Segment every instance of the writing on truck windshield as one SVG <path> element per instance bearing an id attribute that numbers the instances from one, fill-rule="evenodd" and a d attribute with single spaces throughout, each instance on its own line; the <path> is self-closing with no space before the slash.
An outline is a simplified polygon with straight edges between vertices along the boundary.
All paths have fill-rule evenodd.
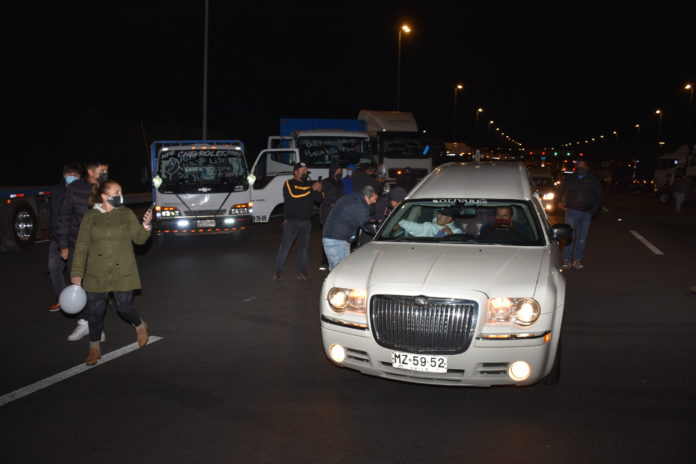
<path id="1" fill-rule="evenodd" d="M 389 217 L 374 241 L 479 244 L 523 246 L 539 246 L 545 244 L 540 224 L 531 205 L 525 201 L 472 198 L 443 198 L 439 199 L 413 200 L 402 203 Z"/>
<path id="2" fill-rule="evenodd" d="M 217 193 L 246 190 L 248 187 L 246 162 L 241 151 L 229 149 L 209 150 L 180 150 L 160 151 L 158 174 L 163 181 L 158 190 L 163 193 Z"/>
<path id="3" fill-rule="evenodd" d="M 328 167 L 334 163 L 342 165 L 363 163 L 370 162 L 372 159 L 368 139 L 359 137 L 323 137 L 298 137 L 297 144 L 301 160 L 308 164 L 309 167 Z"/>
<path id="4" fill-rule="evenodd" d="M 386 132 L 381 134 L 382 140 L 382 154 L 388 158 L 414 158 L 425 157 L 422 152 L 421 143 L 417 134 L 395 134 Z"/>

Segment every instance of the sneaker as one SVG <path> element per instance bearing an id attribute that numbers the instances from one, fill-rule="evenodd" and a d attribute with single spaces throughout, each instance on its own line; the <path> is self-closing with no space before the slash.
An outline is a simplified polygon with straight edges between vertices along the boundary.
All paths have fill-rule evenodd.
<path id="1" fill-rule="evenodd" d="M 575 260 L 572 265 L 574 269 L 580 270 L 584 268 L 583 264 L 579 260 Z"/>
<path id="2" fill-rule="evenodd" d="M 298 272 L 297 277 L 297 279 L 306 281 L 309 280 L 308 277 L 307 273 L 302 272 Z"/>
<path id="3" fill-rule="evenodd" d="M 561 269 L 564 270 L 568 270 L 570 267 L 571 266 L 569 261 L 565 260 L 562 262 Z"/>
<path id="4" fill-rule="evenodd" d="M 55 303 L 49 307 L 49 312 L 56 312 L 60 310 L 61 308 L 60 304 L 59 303 Z"/>
<path id="5" fill-rule="evenodd" d="M 283 273 L 281 272 L 275 272 L 274 275 L 274 280 L 278 281 L 282 280 Z"/>
<path id="6" fill-rule="evenodd" d="M 89 329 L 88 322 L 83 319 L 79 319 L 76 327 L 71 334 L 66 338 L 70 341 L 76 341 L 81 339 L 85 336 L 89 334 Z"/>
<path id="7" fill-rule="evenodd" d="M 101 341 L 102 343 L 106 341 L 105 333 L 106 332 L 102 331 L 100 339 L 100 343 Z"/>

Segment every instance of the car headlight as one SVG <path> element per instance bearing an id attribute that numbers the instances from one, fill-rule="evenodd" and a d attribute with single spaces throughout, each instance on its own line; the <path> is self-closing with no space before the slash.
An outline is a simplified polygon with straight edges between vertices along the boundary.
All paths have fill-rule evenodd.
<path id="1" fill-rule="evenodd" d="M 540 306 L 538 302 L 531 298 L 513 298 L 498 297 L 494 298 L 489 298 L 488 302 L 487 317 L 487 322 L 491 323 L 500 322 L 509 322 L 514 321 L 514 323 L 520 326 L 528 326 L 533 324 L 540 317 Z"/>
<path id="2" fill-rule="evenodd" d="M 544 193 L 542 199 L 545 200 L 549 201 L 554 199 L 555 198 L 555 194 L 553 193 L 554 192 Z"/>
<path id="3" fill-rule="evenodd" d="M 352 289 L 335 287 L 330 289 L 327 295 L 327 299 L 330 307 L 336 312 L 342 312 L 347 311 L 361 313 L 366 313 L 366 298 L 367 294 L 366 290 Z"/>

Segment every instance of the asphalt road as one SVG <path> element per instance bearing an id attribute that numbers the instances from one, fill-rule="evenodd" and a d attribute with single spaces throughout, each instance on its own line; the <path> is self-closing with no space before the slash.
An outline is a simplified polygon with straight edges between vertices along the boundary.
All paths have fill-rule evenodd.
<path id="1" fill-rule="evenodd" d="M 0 463 L 172 463 L 263 462 L 400 463 L 420 462 L 567 463 L 688 463 L 696 461 L 696 296 L 688 291 L 696 282 L 696 208 L 688 208 L 679 216 L 650 198 L 627 194 L 609 194 L 603 211 L 591 227 L 583 271 L 569 270 L 563 338 L 563 368 L 559 385 L 481 389 L 421 386 L 374 378 L 331 365 L 322 352 L 317 302 L 324 273 L 318 271 L 319 233 L 312 236 L 310 282 L 294 279 L 295 255 L 291 253 L 283 282 L 272 281 L 272 265 L 280 234 L 279 221 L 258 227 L 246 242 L 236 243 L 227 236 L 197 237 L 138 250 L 144 290 L 135 303 L 158 341 L 0 406 Z M 75 322 L 61 313 L 46 311 L 52 302 L 45 268 L 46 243 L 25 254 L 0 254 L 2 303 L 0 311 L 0 397 L 84 363 L 88 341 L 66 342 Z M 103 352 L 115 351 L 134 342 L 134 330 L 109 310 Z M 665 254 L 657 255 L 630 232 L 635 231 Z"/>

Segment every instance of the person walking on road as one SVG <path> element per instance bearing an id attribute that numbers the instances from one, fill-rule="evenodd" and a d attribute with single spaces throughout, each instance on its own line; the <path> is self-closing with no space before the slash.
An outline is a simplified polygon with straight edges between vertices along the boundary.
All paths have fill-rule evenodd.
<path id="1" fill-rule="evenodd" d="M 342 167 L 337 164 L 332 164 L 329 170 L 329 177 L 323 180 L 322 181 L 322 185 L 323 201 L 320 208 L 320 223 L 323 229 L 325 223 L 331 210 L 339 199 L 343 196 Z M 328 259 L 322 245 L 322 260 L 320 269 L 325 270 L 328 266 Z"/>
<path id="2" fill-rule="evenodd" d="M 135 328 L 136 340 L 140 348 L 148 342 L 147 324 L 140 317 L 133 304 L 133 294 L 141 285 L 132 244 L 144 244 L 150 236 L 152 214 L 150 210 L 146 212 L 141 223 L 130 209 L 123 206 L 123 197 L 121 187 L 115 180 L 107 180 L 98 185 L 89 201 L 90 210 L 85 214 L 81 222 L 75 245 L 73 263 L 71 270 L 71 282 L 76 285 L 82 285 L 87 294 L 86 312 L 88 320 L 90 344 L 86 365 L 95 365 L 101 356 L 100 340 L 104 325 L 104 319 L 109 292 L 113 292 L 116 308 L 120 316 Z"/>
<path id="3" fill-rule="evenodd" d="M 350 254 L 350 243 L 354 239 L 358 229 L 370 220 L 370 206 L 376 202 L 378 195 L 373 186 L 367 185 L 360 190 L 340 198 L 329 215 L 323 230 L 322 241 L 325 252 L 328 258 L 330 271 Z"/>
<path id="4" fill-rule="evenodd" d="M 583 269 L 582 261 L 587 238 L 592 218 L 598 213 L 603 201 L 603 191 L 599 180 L 595 174 L 589 172 L 588 164 L 582 160 L 577 162 L 574 173 L 566 176 L 560 186 L 558 194 L 560 200 L 558 206 L 566 211 L 565 222 L 572 226 L 572 241 L 564 247 L 562 255 L 562 268 L 566 270 L 572 267 L 576 269 Z"/>
<path id="5" fill-rule="evenodd" d="M 49 311 L 55 312 L 60 310 L 60 305 L 58 301 L 60 294 L 67 285 L 66 276 L 67 262 L 61 258 L 57 238 L 57 223 L 67 186 L 81 177 L 81 170 L 79 166 L 72 163 L 68 163 L 63 166 L 63 181 L 52 188 L 49 203 L 49 236 L 50 240 L 48 252 L 48 269 L 52 287 L 56 301 L 49 307 Z"/>
<path id="6" fill-rule="evenodd" d="M 100 161 L 92 161 L 85 164 L 86 175 L 80 179 L 71 183 L 66 190 L 57 221 L 56 238 L 61 259 L 67 262 L 68 269 L 70 269 L 73 260 L 74 248 L 82 218 L 89 208 L 88 201 L 94 190 L 100 183 L 108 179 L 108 165 Z M 68 341 L 78 341 L 89 333 L 88 323 L 81 312 L 75 328 L 68 337 Z"/>
<path id="7" fill-rule="evenodd" d="M 686 180 L 682 174 L 678 174 L 672 184 L 671 189 L 674 197 L 675 203 L 675 210 L 677 213 L 681 213 L 682 205 L 684 201 L 686 193 L 690 187 L 690 183 Z"/>
<path id="8" fill-rule="evenodd" d="M 293 179 L 286 181 L 283 187 L 284 205 L 284 218 L 282 239 L 276 256 L 274 280 L 282 280 L 285 263 L 291 248 L 296 239 L 298 243 L 298 271 L 297 278 L 301 280 L 308 280 L 307 269 L 309 243 L 311 231 L 311 219 L 315 202 L 321 202 L 323 199 L 320 182 L 309 182 L 308 177 L 308 167 L 303 161 L 294 165 Z"/>

